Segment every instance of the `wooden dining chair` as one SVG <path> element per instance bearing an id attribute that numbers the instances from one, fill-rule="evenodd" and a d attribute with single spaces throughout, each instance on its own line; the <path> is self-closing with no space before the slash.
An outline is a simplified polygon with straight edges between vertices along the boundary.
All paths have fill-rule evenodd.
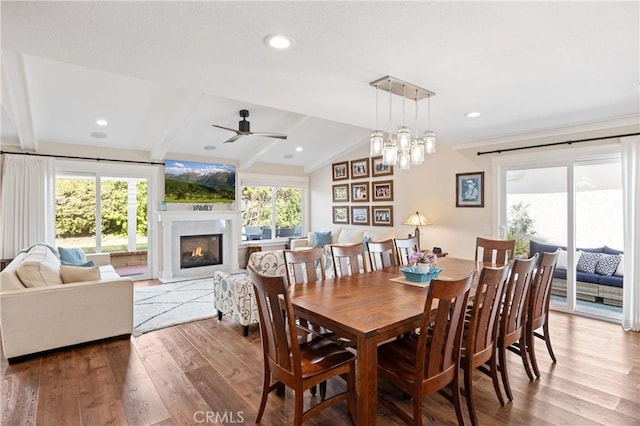
<path id="1" fill-rule="evenodd" d="M 506 288 L 500 319 L 497 343 L 498 359 L 498 370 L 501 376 L 504 389 L 509 401 L 513 401 L 513 397 L 508 376 L 508 365 L 505 352 L 515 344 L 519 347 L 525 348 L 525 329 L 529 290 L 538 258 L 537 252 L 533 257 L 526 259 L 515 259 Z M 525 351 L 515 351 L 521 358 L 526 371 L 530 374 L 529 362 Z M 497 393 L 500 403 L 504 405 L 502 394 Z"/>
<path id="2" fill-rule="evenodd" d="M 298 284 L 315 281 L 321 279 L 325 279 L 325 272 L 323 248 L 312 248 L 303 250 L 284 250 L 285 264 L 287 275 L 291 280 L 290 284 Z M 320 272 L 318 275 L 318 269 Z"/>
<path id="3" fill-rule="evenodd" d="M 331 245 L 331 248 L 333 260 L 334 272 L 336 277 L 358 274 L 362 272 L 371 272 L 365 259 L 366 255 L 363 243 L 355 243 L 357 244 L 343 245 Z"/>
<path id="4" fill-rule="evenodd" d="M 460 363 L 464 374 L 464 392 L 472 425 L 478 425 L 474 402 L 472 374 L 474 370 L 488 363 L 490 367 L 490 371 L 494 388 L 497 395 L 500 395 L 497 367 L 496 347 L 498 324 L 502 300 L 512 264 L 496 267 L 484 267 L 481 272 L 474 296 L 470 314 L 465 321 L 465 328 L 462 341 L 461 359 Z"/>
<path id="5" fill-rule="evenodd" d="M 395 251 L 394 239 L 389 239 L 381 242 L 368 242 L 368 249 L 370 258 L 371 270 L 378 270 L 398 265 L 397 258 Z"/>
<path id="6" fill-rule="evenodd" d="M 514 258 L 515 240 L 496 240 L 479 237 L 477 237 L 476 246 L 475 260 L 478 261 L 480 260 L 486 264 L 505 265 Z M 479 256 L 479 252 L 482 252 L 482 257 Z"/>
<path id="7" fill-rule="evenodd" d="M 465 309 L 474 274 L 473 272 L 458 281 L 431 280 L 418 334 L 393 340 L 378 347 L 378 375 L 391 383 L 405 394 L 410 395 L 413 399 L 413 410 L 412 417 L 388 398 L 378 395 L 379 402 L 408 424 L 422 425 L 422 399 L 447 387 L 451 388 L 451 395 L 442 394 L 454 405 L 459 425 L 464 423 L 461 406 L 460 389 L 458 385 L 459 373 L 460 347 Z"/>
<path id="8" fill-rule="evenodd" d="M 553 362 L 556 363 L 556 358 L 552 349 L 549 331 L 549 305 L 551 288 L 557 261 L 560 249 L 553 253 L 543 252 L 542 256 L 539 260 L 536 272 L 530 290 L 525 335 L 526 351 L 532 366 L 533 372 L 538 379 L 540 374 L 536 358 L 534 343 L 535 338 L 539 338 L 545 341 L 548 352 Z M 543 334 L 536 332 L 541 326 L 543 330 Z M 529 374 L 530 380 L 534 380 L 533 376 Z"/>
<path id="9" fill-rule="evenodd" d="M 294 314 L 285 277 L 260 274 L 249 265 L 248 269 L 249 277 L 254 287 L 260 319 L 260 328 L 263 348 L 264 370 L 262 397 L 256 420 L 257 424 L 263 416 L 269 393 L 285 385 L 294 391 L 295 404 L 294 425 L 298 426 L 321 411 L 336 403 L 346 400 L 350 415 L 355 418 L 355 355 L 325 338 L 317 337 L 310 341 L 299 343 Z M 303 391 L 331 378 L 342 375 L 346 378 L 346 390 L 320 402 L 304 412 L 303 399 Z"/>
<path id="10" fill-rule="evenodd" d="M 412 254 L 418 251 L 418 237 L 411 237 L 404 239 L 395 239 L 394 241 L 398 258 L 399 264 L 402 265 L 407 265 L 410 263 L 409 259 Z"/>

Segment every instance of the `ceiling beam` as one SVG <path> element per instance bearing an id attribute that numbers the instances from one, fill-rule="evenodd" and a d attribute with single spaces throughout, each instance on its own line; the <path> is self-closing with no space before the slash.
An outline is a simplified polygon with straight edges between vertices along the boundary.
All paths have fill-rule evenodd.
<path id="1" fill-rule="evenodd" d="M 166 130 L 163 138 L 158 144 L 154 146 L 150 152 L 150 159 L 153 161 L 162 161 L 166 155 L 176 142 L 176 138 L 180 131 L 187 123 L 189 117 L 203 98 L 204 93 L 197 93 L 185 90 L 182 102 L 179 102 Z"/>
<path id="2" fill-rule="evenodd" d="M 11 117 L 18 132 L 18 137 L 21 150 L 28 152 L 35 152 L 37 147 L 37 141 L 35 140 L 33 123 L 26 79 L 23 55 L 6 50 L 2 50 L 2 71 L 4 88 L 8 94 L 9 103 L 6 110 Z"/>
<path id="3" fill-rule="evenodd" d="M 246 161 L 241 161 L 239 165 L 239 170 L 244 170 L 252 166 L 266 153 L 273 147 L 281 141 L 278 140 L 274 140 L 267 144 L 261 149 L 252 156 L 246 159 Z M 290 133 L 310 119 L 310 116 L 301 116 L 298 120 L 285 131 L 286 134 Z"/>

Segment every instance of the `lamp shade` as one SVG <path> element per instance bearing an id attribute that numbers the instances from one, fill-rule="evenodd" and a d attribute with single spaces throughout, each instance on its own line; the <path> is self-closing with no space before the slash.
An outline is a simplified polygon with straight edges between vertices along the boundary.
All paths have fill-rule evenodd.
<path id="1" fill-rule="evenodd" d="M 416 227 L 420 226 L 429 225 L 431 224 L 430 220 L 425 216 L 416 212 L 415 214 L 411 214 L 403 223 L 405 225 L 416 226 Z"/>

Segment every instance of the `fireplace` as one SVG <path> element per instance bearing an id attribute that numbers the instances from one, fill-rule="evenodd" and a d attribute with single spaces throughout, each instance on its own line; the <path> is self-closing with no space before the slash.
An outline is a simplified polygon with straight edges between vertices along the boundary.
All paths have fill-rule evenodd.
<path id="1" fill-rule="evenodd" d="M 180 236 L 180 269 L 184 269 L 208 266 L 219 265 L 223 264 L 223 234 L 207 234 L 205 235 L 184 235 Z"/>

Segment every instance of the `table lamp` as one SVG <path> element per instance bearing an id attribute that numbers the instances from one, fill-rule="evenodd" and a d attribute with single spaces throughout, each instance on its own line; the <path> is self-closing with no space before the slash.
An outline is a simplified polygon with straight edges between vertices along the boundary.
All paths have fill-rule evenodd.
<path id="1" fill-rule="evenodd" d="M 417 210 L 416 213 L 409 216 L 403 223 L 404 225 L 415 226 L 415 236 L 417 237 L 418 245 L 418 249 L 420 249 L 420 232 L 419 227 L 422 226 L 432 224 L 426 216 L 420 214 Z"/>

